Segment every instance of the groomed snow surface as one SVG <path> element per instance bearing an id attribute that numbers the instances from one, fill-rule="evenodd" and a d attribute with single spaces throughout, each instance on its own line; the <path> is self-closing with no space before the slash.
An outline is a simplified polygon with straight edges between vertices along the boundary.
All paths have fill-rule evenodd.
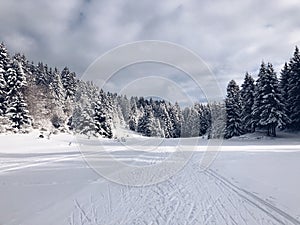
<path id="1" fill-rule="evenodd" d="M 152 185 L 132 186 L 110 181 L 99 174 L 90 166 L 81 152 L 87 149 L 91 156 L 96 152 L 98 157 L 88 159 L 97 161 L 101 165 L 110 161 L 102 151 L 108 151 L 114 160 L 136 167 L 143 167 L 162 163 L 175 151 L 179 140 L 167 140 L 141 137 L 137 135 L 131 134 L 121 140 L 91 139 L 84 137 L 75 137 L 69 134 L 50 135 L 50 138 L 38 138 L 39 132 L 34 132 L 29 134 L 17 135 L 0 135 L 0 224 L 10 225 L 15 224 L 33 225 L 52 224 L 68 224 L 72 225 L 85 224 L 99 224 L 103 225 L 124 224 L 132 225 L 137 224 L 239 224 L 300 224 L 300 141 L 299 134 L 279 133 L 279 138 L 267 138 L 257 133 L 224 141 L 221 150 L 209 168 L 204 170 L 199 166 L 206 149 L 207 141 L 199 137 L 197 147 L 185 146 L 185 150 L 191 148 L 191 157 L 183 168 L 168 179 Z"/>

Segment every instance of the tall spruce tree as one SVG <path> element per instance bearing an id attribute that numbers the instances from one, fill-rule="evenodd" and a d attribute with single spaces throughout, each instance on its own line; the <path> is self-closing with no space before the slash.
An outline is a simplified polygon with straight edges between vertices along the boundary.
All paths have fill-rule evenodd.
<path id="1" fill-rule="evenodd" d="M 190 107 L 185 107 L 182 111 L 182 118 L 183 118 L 182 122 L 182 126 L 181 137 L 189 137 L 189 129 L 187 124 L 190 113 Z"/>
<path id="2" fill-rule="evenodd" d="M 131 108 L 129 114 L 128 125 L 130 130 L 135 131 L 137 130 L 138 118 L 138 110 L 136 104 L 136 103 L 132 97 L 131 99 Z"/>
<path id="3" fill-rule="evenodd" d="M 139 118 L 137 130 L 138 132 L 143 134 L 144 135 L 149 137 L 158 136 L 162 136 L 163 134 L 161 128 L 160 130 L 160 125 L 158 120 L 154 117 L 153 112 L 151 105 L 146 105 L 144 109 L 144 113 L 143 116 Z"/>
<path id="4" fill-rule="evenodd" d="M 266 82 L 265 79 L 267 72 L 266 64 L 263 62 L 262 61 L 260 68 L 258 76 L 258 78 L 256 81 L 254 96 L 254 103 L 252 107 L 252 126 L 254 132 L 256 129 L 257 128 L 261 128 L 261 127 L 260 123 L 259 123 L 262 112 L 262 107 L 264 99 L 263 96 L 264 96 L 263 87 L 264 83 Z"/>
<path id="5" fill-rule="evenodd" d="M 243 128 L 245 132 L 253 132 L 252 121 L 253 121 L 252 114 L 252 107 L 254 103 L 254 97 L 255 87 L 254 80 L 251 75 L 248 74 L 248 71 L 245 76 L 244 81 L 241 87 L 242 87 L 240 92 L 242 105 L 242 109 L 241 116 Z"/>
<path id="6" fill-rule="evenodd" d="M 39 62 L 36 69 L 35 80 L 37 85 L 39 85 L 43 86 L 48 87 L 49 84 L 47 72 L 48 68 L 46 64 L 45 66 L 42 62 Z"/>
<path id="7" fill-rule="evenodd" d="M 183 114 L 182 132 L 181 135 L 183 137 L 195 137 L 199 136 L 200 124 L 200 117 L 198 111 L 197 106 L 193 105 L 195 106 L 189 107 L 185 107 L 182 114 Z"/>
<path id="8" fill-rule="evenodd" d="M 129 121 L 129 117 L 131 109 L 130 102 L 127 98 L 126 94 L 125 96 L 119 96 L 118 99 L 118 103 L 120 106 L 122 111 L 123 117 L 125 122 L 128 123 Z"/>
<path id="9" fill-rule="evenodd" d="M 182 115 L 180 107 L 178 103 L 177 102 L 173 105 L 170 105 L 169 108 L 169 113 L 172 126 L 172 130 L 171 134 L 173 138 L 179 138 L 181 136 L 182 120 Z"/>
<path id="10" fill-rule="evenodd" d="M 50 86 L 51 94 L 54 99 L 56 102 L 61 104 L 63 102 L 65 94 L 65 91 L 63 90 L 63 86 L 59 71 L 58 71 L 57 67 L 56 69 L 55 67 L 53 72 L 51 68 L 50 68 L 49 72 L 50 82 Z"/>
<path id="11" fill-rule="evenodd" d="M 256 124 L 255 125 L 262 128 L 267 128 L 267 136 L 276 136 L 276 127 L 283 127 L 289 122 L 289 118 L 286 114 L 286 112 L 281 93 L 280 91 L 276 74 L 274 71 L 272 64 L 268 63 L 267 67 L 264 63 L 262 63 L 256 88 L 254 105 L 253 110 L 253 116 L 255 120 Z"/>
<path id="12" fill-rule="evenodd" d="M 7 90 L 6 76 L 6 72 L 9 62 L 9 56 L 6 48 L 4 44 L 2 42 L 0 45 L 0 116 L 4 116 L 5 113 L 7 108 L 7 105 L 5 101 L 7 94 L 8 88 Z"/>
<path id="13" fill-rule="evenodd" d="M 241 118 L 242 107 L 240 94 L 239 87 L 234 80 L 231 80 L 228 85 L 227 88 L 227 96 L 225 101 L 226 107 L 226 112 L 227 116 L 225 132 L 225 138 L 230 138 L 234 136 L 238 136 L 242 134 L 243 134 L 243 130 Z"/>
<path id="14" fill-rule="evenodd" d="M 290 62 L 290 75 L 288 78 L 288 88 L 287 92 L 288 100 L 287 98 L 289 114 L 292 122 L 291 123 L 291 128 L 296 130 L 300 130 L 300 55 L 298 47 L 296 45 L 295 51 L 293 57 Z"/>
<path id="15" fill-rule="evenodd" d="M 21 64 L 16 60 L 11 62 L 11 66 L 7 69 L 6 74 L 7 86 L 8 90 L 6 100 L 8 106 L 6 114 L 12 122 L 12 127 L 18 129 L 25 128 L 31 124 L 31 118 L 29 114 L 28 107 L 24 97 L 24 89 L 27 84 L 26 81 L 25 75 L 22 68 Z"/>
<path id="16" fill-rule="evenodd" d="M 9 131 L 12 127 L 12 123 L 8 118 L 6 114 L 8 105 L 6 101 L 8 89 L 7 90 L 7 85 L 5 77 L 7 68 L 9 63 L 9 55 L 7 50 L 4 44 L 0 42 L 0 133 L 3 133 Z"/>
<path id="17" fill-rule="evenodd" d="M 158 115 L 160 121 L 160 125 L 164 133 L 164 137 L 169 138 L 173 137 L 172 136 L 172 125 L 170 117 L 168 112 L 167 105 L 165 101 L 161 101 L 159 105 L 159 110 Z"/>
<path id="18" fill-rule="evenodd" d="M 68 67 L 66 67 L 62 70 L 61 75 L 61 81 L 62 85 L 65 90 L 65 98 L 73 99 L 75 95 L 76 89 L 76 74 L 72 72 L 70 72 Z"/>
<path id="19" fill-rule="evenodd" d="M 83 134 L 88 136 L 88 137 L 92 136 L 96 136 L 96 126 L 94 118 L 94 117 L 90 115 L 93 115 L 92 108 L 86 108 L 82 110 L 81 108 L 77 106 L 76 110 L 74 110 L 74 115 L 78 114 L 80 111 L 80 115 L 78 115 L 79 119 L 79 121 L 74 120 L 74 124 L 78 123 L 76 129 L 79 134 Z M 76 118 L 77 117 L 73 118 L 76 119 Z M 98 131 L 99 133 L 99 130 Z"/>
<path id="20" fill-rule="evenodd" d="M 95 113 L 94 118 L 96 130 L 96 133 L 102 137 L 111 138 L 113 137 L 112 128 L 112 119 L 109 107 L 109 100 L 103 90 L 100 90 L 99 97 L 99 99 L 95 102 L 94 103 L 94 111 Z"/>
<path id="21" fill-rule="evenodd" d="M 200 107 L 200 131 L 199 135 L 201 136 L 206 134 L 208 130 L 209 126 L 210 111 L 208 106 L 201 104 Z"/>
<path id="22" fill-rule="evenodd" d="M 281 90 L 283 99 L 286 101 L 288 100 L 288 90 L 290 89 L 289 84 L 290 77 L 291 71 L 291 69 L 288 63 L 285 63 L 283 69 L 282 68 L 280 75 L 281 73 L 280 79 L 279 86 Z"/>
<path id="23" fill-rule="evenodd" d="M 209 126 L 207 132 L 208 139 L 215 138 L 224 138 L 225 136 L 226 123 L 225 123 L 227 118 L 226 117 L 226 104 L 218 102 L 216 102 L 208 104 L 209 112 L 209 118 L 208 116 Z"/>
<path id="24" fill-rule="evenodd" d="M 3 116 L 6 110 L 5 102 L 6 94 L 6 82 L 4 78 L 3 73 L 4 70 L 0 68 L 0 116 Z"/>

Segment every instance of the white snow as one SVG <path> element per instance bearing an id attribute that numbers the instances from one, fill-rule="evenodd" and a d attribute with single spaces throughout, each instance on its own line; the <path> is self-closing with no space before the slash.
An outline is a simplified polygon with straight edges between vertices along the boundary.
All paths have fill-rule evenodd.
<path id="1" fill-rule="evenodd" d="M 203 172 L 199 165 L 201 159 L 206 149 L 207 140 L 199 138 L 198 146 L 185 167 L 169 179 L 157 184 L 135 187 L 112 182 L 97 174 L 86 162 L 80 151 L 86 149 L 88 153 L 99 150 L 99 144 L 112 155 L 114 159 L 129 165 L 140 166 L 159 164 L 176 151 L 178 140 L 141 137 L 133 133 L 125 134 L 123 139 L 115 140 L 99 139 L 88 139 L 84 137 L 75 137 L 69 134 L 50 135 L 50 139 L 46 138 L 42 139 L 38 138 L 40 132 L 35 132 L 28 134 L 20 134 L 0 135 L 0 224 L 26 224 L 30 225 L 41 224 L 153 224 L 300 224 L 300 181 L 299 177 L 300 167 L 300 143 L 299 134 L 279 133 L 279 138 L 266 138 L 261 134 L 257 133 L 224 141 L 221 150 L 209 169 Z M 109 162 L 110 158 L 101 157 L 103 152 L 98 152 L 97 159 L 100 165 Z M 193 149 L 192 146 L 185 146 L 185 149 Z"/>

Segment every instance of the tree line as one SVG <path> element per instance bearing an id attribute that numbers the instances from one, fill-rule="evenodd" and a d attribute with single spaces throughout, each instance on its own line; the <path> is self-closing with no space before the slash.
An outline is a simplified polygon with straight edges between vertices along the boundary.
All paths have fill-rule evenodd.
<path id="1" fill-rule="evenodd" d="M 224 102 L 207 104 L 197 102 L 192 106 L 183 108 L 177 103 L 172 103 L 162 100 L 146 99 L 142 97 L 131 97 L 103 91 L 91 82 L 78 79 L 75 74 L 66 67 L 61 71 L 42 62 L 35 64 L 31 62 L 22 54 L 18 53 L 11 57 L 3 42 L 0 46 L 0 132 L 28 132 L 33 129 L 48 130 L 55 132 L 71 132 L 89 136 L 99 136 L 109 138 L 115 137 L 117 129 L 121 127 L 126 128 L 146 136 L 155 136 L 169 138 L 206 136 L 210 138 L 223 137 L 228 138 L 261 129 L 266 129 L 268 135 L 276 136 L 276 128 L 299 130 L 300 124 L 299 91 L 300 62 L 299 51 L 297 46 L 293 58 L 282 68 L 280 81 L 278 80 L 271 63 L 262 63 L 256 82 L 247 72 L 241 90 L 234 80 L 229 82 L 227 89 L 227 95 Z M 223 118 L 224 113 L 227 117 Z"/>
<path id="2" fill-rule="evenodd" d="M 288 63 L 285 63 L 283 68 L 280 73 L 280 78 L 278 79 L 271 63 L 262 62 L 259 70 L 258 77 L 256 81 L 247 72 L 240 90 L 239 87 L 234 80 L 230 81 L 227 87 L 227 94 L 225 102 L 226 106 L 227 118 L 225 132 L 225 137 L 229 138 L 234 136 L 238 136 L 245 133 L 249 133 L 253 132 L 257 129 L 262 129 L 266 130 L 268 136 L 276 136 L 276 128 L 287 129 L 294 131 L 300 131 L 300 56 L 298 47 L 296 47 L 293 56 Z"/>

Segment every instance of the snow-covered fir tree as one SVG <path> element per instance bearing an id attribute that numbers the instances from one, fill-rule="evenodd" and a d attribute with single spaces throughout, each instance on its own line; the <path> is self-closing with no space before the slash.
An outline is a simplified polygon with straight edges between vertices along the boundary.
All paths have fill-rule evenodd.
<path id="1" fill-rule="evenodd" d="M 200 118 L 200 125 L 199 136 L 205 135 L 207 133 L 210 123 L 209 124 L 210 116 L 210 111 L 208 106 L 206 105 L 200 104 L 199 114 Z"/>
<path id="2" fill-rule="evenodd" d="M 159 117 L 161 129 L 163 130 L 164 136 L 164 137 L 169 138 L 173 137 L 172 136 L 172 123 L 168 112 L 167 105 L 165 101 L 161 101 L 159 104 L 158 119 Z"/>
<path id="3" fill-rule="evenodd" d="M 109 93 L 109 96 L 110 100 L 109 104 L 111 107 L 111 111 L 113 116 L 112 117 L 112 122 L 113 126 L 115 129 L 119 129 L 120 127 L 125 125 L 125 122 L 121 107 L 121 105 L 119 103 L 118 97 L 116 93 L 115 94 Z"/>
<path id="4" fill-rule="evenodd" d="M 191 107 L 186 107 L 183 111 L 183 115 L 184 121 L 182 127 L 183 125 L 182 132 L 182 137 L 195 137 L 199 136 L 200 126 L 200 116 L 199 116 L 197 108 L 194 106 Z"/>
<path id="5" fill-rule="evenodd" d="M 12 125 L 10 121 L 5 114 L 7 110 L 7 105 L 5 101 L 6 99 L 7 94 L 7 90 L 5 76 L 6 69 L 9 62 L 8 53 L 6 48 L 4 44 L 2 42 L 0 45 L 0 133 L 4 133 L 5 132 L 12 127 Z"/>
<path id="6" fill-rule="evenodd" d="M 300 53 L 298 47 L 296 47 L 295 50 L 294 54 L 290 62 L 290 74 L 288 78 L 287 102 L 288 104 L 289 115 L 292 122 L 291 124 L 291 128 L 296 130 L 300 130 Z"/>
<path id="7" fill-rule="evenodd" d="M 252 126 L 254 132 L 258 126 L 259 127 L 261 126 L 260 123 L 259 123 L 262 112 L 262 108 L 264 100 L 264 93 L 262 88 L 264 84 L 266 79 L 267 70 L 266 65 L 264 62 L 262 62 L 259 70 L 258 79 L 256 80 L 254 98 L 254 103 L 252 107 Z"/>
<path id="8" fill-rule="evenodd" d="M 177 138 L 181 137 L 182 121 L 183 123 L 182 113 L 179 105 L 177 102 L 173 105 L 172 106 L 169 102 L 169 114 L 172 126 L 172 130 L 171 135 L 173 138 Z"/>
<path id="9" fill-rule="evenodd" d="M 92 108 L 86 108 L 82 110 L 81 108 L 77 106 L 74 111 L 74 119 L 78 118 L 79 116 L 79 121 L 74 120 L 76 121 L 73 122 L 78 124 L 76 126 L 76 130 L 79 134 L 83 134 L 89 136 L 87 137 L 96 136 L 98 131 L 96 125 L 95 117 L 91 116 L 92 114 L 93 116 Z"/>
<path id="10" fill-rule="evenodd" d="M 226 121 L 225 138 L 230 138 L 234 136 L 238 136 L 242 134 L 243 134 L 243 129 L 241 117 L 242 109 L 242 104 L 240 94 L 239 87 L 234 80 L 231 80 L 228 85 L 227 88 L 227 94 L 225 102 L 226 106 L 226 113 L 227 117 Z"/>
<path id="11" fill-rule="evenodd" d="M 124 96 L 118 96 L 118 104 L 121 108 L 121 109 L 125 123 L 128 123 L 130 115 L 131 107 L 130 101 L 127 97 L 126 95 Z"/>
<path id="12" fill-rule="evenodd" d="M 94 103 L 94 113 L 95 111 L 94 117 L 96 133 L 102 137 L 111 138 L 113 137 L 112 128 L 112 119 L 110 111 L 109 107 L 108 109 L 109 104 L 109 100 L 103 90 L 100 90 L 99 97 L 99 99 L 95 102 Z"/>
<path id="13" fill-rule="evenodd" d="M 244 131 L 247 132 L 253 132 L 252 121 L 253 121 L 252 114 L 252 107 L 254 103 L 255 82 L 251 75 L 248 74 L 248 71 L 245 76 L 243 84 L 240 86 L 242 87 L 240 93 L 241 97 L 242 107 L 241 117 Z"/>
<path id="14" fill-rule="evenodd" d="M 255 124 L 253 124 L 257 127 L 266 128 L 268 136 L 276 136 L 276 127 L 284 127 L 290 121 L 286 113 L 285 107 L 283 101 L 282 96 L 280 91 L 276 74 L 274 71 L 272 64 L 268 63 L 266 66 L 264 62 L 262 62 L 256 86 L 255 97 L 253 109 L 253 114 Z"/>
<path id="15" fill-rule="evenodd" d="M 11 97 L 9 106 L 7 110 L 7 114 L 8 118 L 12 121 L 12 127 L 18 129 L 17 131 L 23 129 L 21 128 L 26 128 L 30 125 L 31 121 L 31 118 L 28 111 L 27 106 L 21 93 L 19 93 Z"/>
<path id="16" fill-rule="evenodd" d="M 128 118 L 128 125 L 130 130 L 135 131 L 137 130 L 138 120 L 138 111 L 136 103 L 134 99 L 135 98 L 131 98 L 131 99 L 130 103 L 131 107 Z"/>
<path id="17" fill-rule="evenodd" d="M 163 136 L 162 129 L 161 131 L 160 125 L 158 119 L 155 118 L 153 114 L 153 110 L 151 106 L 152 105 L 146 105 L 144 109 L 144 113 L 142 117 L 139 118 L 137 130 L 140 134 L 141 133 L 146 136 L 151 137 L 155 136 L 158 137 Z"/>
<path id="18" fill-rule="evenodd" d="M 75 100 L 74 107 L 71 117 L 69 119 L 68 125 L 72 131 L 73 130 L 76 133 L 81 133 L 81 130 L 85 129 L 86 130 L 90 130 L 86 128 L 84 128 L 81 126 L 84 122 L 84 126 L 89 125 L 92 127 L 94 126 L 94 121 L 93 119 L 94 113 L 91 103 L 92 105 L 92 99 L 90 99 L 88 94 L 88 90 L 90 90 L 87 83 L 83 81 L 78 81 L 77 83 L 78 89 L 75 94 L 74 97 L 74 102 Z M 82 117 L 83 109 L 91 109 L 86 111 L 85 110 L 85 115 L 86 116 Z M 90 122 L 85 122 L 88 121 Z"/>
<path id="19" fill-rule="evenodd" d="M 0 70 L 0 114 L 1 116 L 4 115 L 6 108 L 5 104 L 6 92 L 6 82 L 3 75 L 4 71 L 1 67 Z"/>
<path id="20" fill-rule="evenodd" d="M 224 138 L 225 134 L 226 122 L 226 106 L 224 103 L 220 103 L 214 102 L 216 103 L 212 103 L 208 104 L 209 111 L 210 111 L 208 119 L 209 123 L 209 126 L 207 130 L 207 135 L 208 139 L 215 138 Z"/>
<path id="21" fill-rule="evenodd" d="M 290 79 L 291 71 L 290 67 L 288 63 L 285 63 L 283 69 L 281 70 L 281 74 L 279 82 L 279 86 L 281 93 L 285 106 L 287 116 L 290 117 L 290 112 L 292 103 L 290 102 L 289 101 L 289 93 L 290 85 L 289 83 Z M 290 127 L 290 124 L 287 124 L 286 127 Z"/>
<path id="22" fill-rule="evenodd" d="M 52 114 L 51 117 L 52 124 L 53 124 L 55 128 L 60 128 L 64 129 L 67 118 L 66 114 L 65 113 L 66 110 L 65 105 L 65 91 L 62 84 L 61 80 L 60 73 L 57 68 L 51 69 L 53 68 L 49 68 L 48 72 L 49 84 L 49 91 L 50 89 L 49 96 L 49 102 Z"/>
<path id="23" fill-rule="evenodd" d="M 6 48 L 4 44 L 2 42 L 0 45 L 0 116 L 4 116 L 5 112 L 6 112 L 7 106 L 5 101 L 7 94 L 8 88 L 7 90 L 7 85 L 5 77 L 7 68 L 9 63 L 9 56 Z"/>
<path id="24" fill-rule="evenodd" d="M 37 85 L 42 85 L 48 87 L 49 83 L 48 78 L 48 66 L 43 64 L 42 62 L 39 62 L 36 68 L 35 80 Z"/>
<path id="25" fill-rule="evenodd" d="M 48 74 L 49 74 L 50 79 L 50 83 L 49 85 L 51 92 L 51 94 L 54 99 L 56 103 L 62 103 L 65 97 L 65 93 L 62 82 L 60 75 L 60 74 L 57 68 L 56 69 L 55 67 L 53 72 L 51 67 Z"/>
<path id="26" fill-rule="evenodd" d="M 204 135 L 207 131 L 207 129 L 209 125 L 208 120 L 207 113 L 209 113 L 209 111 L 207 111 L 203 105 L 199 103 L 195 103 L 194 106 L 194 108 L 197 112 L 197 123 L 199 123 L 198 137 Z"/>
<path id="27" fill-rule="evenodd" d="M 69 68 L 67 67 L 66 67 L 62 70 L 61 75 L 61 82 L 63 87 L 65 91 L 65 98 L 73 99 L 75 95 L 77 82 L 76 81 L 76 74 L 74 72 L 70 72 Z"/>
<path id="28" fill-rule="evenodd" d="M 8 117 L 12 122 L 12 127 L 20 130 L 29 126 L 31 122 L 31 119 L 23 93 L 24 93 L 24 89 L 27 84 L 24 72 L 21 65 L 17 60 L 13 60 L 10 65 L 7 69 L 5 76 L 6 76 L 7 90 L 8 88 L 6 100 L 7 104 L 7 111 L 6 113 Z"/>
<path id="29" fill-rule="evenodd" d="M 279 86 L 281 90 L 283 99 L 286 101 L 288 100 L 288 90 L 290 89 L 289 84 L 290 77 L 291 71 L 290 67 L 288 63 L 285 63 L 283 69 L 281 70 L 280 77 Z"/>
<path id="30" fill-rule="evenodd" d="M 27 60 L 25 55 L 23 54 L 17 53 L 13 56 L 13 60 L 15 60 L 20 63 L 21 66 L 27 82 L 27 84 L 29 80 L 33 78 L 33 72 L 37 71 L 34 69 L 32 64 L 30 64 L 28 60 Z"/>

